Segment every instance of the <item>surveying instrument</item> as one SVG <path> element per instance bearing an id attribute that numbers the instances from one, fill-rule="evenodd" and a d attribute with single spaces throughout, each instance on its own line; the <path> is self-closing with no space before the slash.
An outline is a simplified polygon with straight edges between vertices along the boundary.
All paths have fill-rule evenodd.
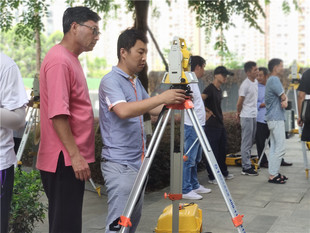
<path id="1" fill-rule="evenodd" d="M 156 127 L 148 149 L 136 178 L 124 210 L 121 216 L 113 222 L 119 227 L 119 232 L 124 233 L 127 227 L 133 226 L 130 219 L 135 206 L 146 183 L 148 173 L 167 124 L 170 118 L 171 126 L 171 141 L 170 147 L 171 169 L 171 180 L 170 193 L 164 195 L 172 201 L 172 233 L 179 233 L 179 203 L 182 198 L 182 181 L 183 157 L 184 131 L 184 110 L 187 112 L 193 124 L 194 128 L 207 160 L 209 163 L 220 189 L 231 216 L 234 225 L 240 233 L 246 231 L 243 227 L 243 215 L 239 215 L 224 178 L 221 172 L 210 145 L 202 127 L 199 123 L 197 116 L 194 110 L 194 105 L 190 98 L 190 90 L 189 83 L 197 83 L 198 80 L 194 72 L 189 72 L 190 68 L 190 54 L 185 43 L 184 39 L 178 37 L 174 37 L 169 55 L 169 70 L 163 77 L 162 83 L 170 84 L 172 89 L 181 89 L 186 90 L 188 97 L 183 104 L 168 105 L 164 107 L 158 119 L 158 123 Z M 174 118 L 175 110 L 181 110 L 180 139 L 180 153 L 174 153 Z M 163 113 L 167 110 L 166 114 Z"/>
<path id="2" fill-rule="evenodd" d="M 290 84 L 287 91 L 286 95 L 288 96 L 290 90 L 293 90 L 294 96 L 294 101 L 296 110 L 297 119 L 299 115 L 298 107 L 297 94 L 297 89 L 300 83 L 301 75 L 299 72 L 300 68 L 297 63 L 298 62 L 294 61 L 291 68 L 291 73 L 289 76 Z M 306 176 L 307 179 L 309 176 L 309 168 L 307 156 L 306 146 L 306 142 L 302 141 L 301 140 L 301 144 L 303 155 L 304 164 Z M 302 129 L 299 125 L 297 131 L 297 132 L 301 138 L 302 130 Z"/>

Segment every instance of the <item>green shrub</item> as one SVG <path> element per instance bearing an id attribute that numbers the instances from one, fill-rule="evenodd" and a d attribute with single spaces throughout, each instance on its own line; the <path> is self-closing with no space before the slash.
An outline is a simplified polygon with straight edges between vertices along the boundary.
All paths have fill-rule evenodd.
<path id="1" fill-rule="evenodd" d="M 43 187 L 40 178 L 40 174 L 38 170 L 33 170 L 29 173 L 21 170 L 17 170 L 15 174 L 13 193 L 10 216 L 9 228 L 10 228 L 9 232 L 18 233 L 32 233 L 35 226 L 35 223 L 39 221 L 43 222 L 47 208 L 44 204 L 39 201 L 39 200 L 43 193 Z"/>
<path id="2" fill-rule="evenodd" d="M 240 124 L 237 120 L 235 116 L 236 116 L 236 112 L 227 112 L 223 114 L 224 120 L 224 126 L 226 130 L 227 134 L 227 153 L 236 153 L 240 151 L 241 141 L 241 128 Z"/>

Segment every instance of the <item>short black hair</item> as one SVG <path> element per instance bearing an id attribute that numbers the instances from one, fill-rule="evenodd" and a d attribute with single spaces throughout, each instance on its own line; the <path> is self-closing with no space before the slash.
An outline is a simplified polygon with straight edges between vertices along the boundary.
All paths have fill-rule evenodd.
<path id="1" fill-rule="evenodd" d="M 87 7 L 79 6 L 75 7 L 71 7 L 66 9 L 63 15 L 63 33 L 66 34 L 70 29 L 72 23 L 75 22 L 79 24 L 79 23 L 83 23 L 89 20 L 91 20 L 95 22 L 97 22 L 102 19 L 100 17 L 96 12 L 95 12 L 91 10 Z"/>
<path id="2" fill-rule="evenodd" d="M 256 66 L 256 63 L 252 61 L 249 61 L 244 64 L 244 70 L 246 74 L 248 72 L 251 71 L 252 68 Z"/>
<path id="3" fill-rule="evenodd" d="M 260 67 L 258 68 L 260 72 L 261 70 L 266 77 L 268 74 L 268 69 L 265 67 Z"/>
<path id="4" fill-rule="evenodd" d="M 145 34 L 140 30 L 133 28 L 128 28 L 120 34 L 120 35 L 117 42 L 117 54 L 119 61 L 120 59 L 120 49 L 123 48 L 127 51 L 129 51 L 135 45 L 137 40 L 141 40 L 144 44 L 148 43 L 148 40 Z"/>
<path id="5" fill-rule="evenodd" d="M 273 72 L 274 67 L 278 65 L 282 62 L 284 62 L 280 59 L 278 58 L 275 58 L 271 59 L 268 63 L 268 68 L 270 72 Z"/>
<path id="6" fill-rule="evenodd" d="M 197 65 L 201 67 L 206 64 L 206 63 L 205 59 L 200 56 L 192 56 L 190 57 L 191 71 L 194 71 L 196 66 L 197 66 Z"/>

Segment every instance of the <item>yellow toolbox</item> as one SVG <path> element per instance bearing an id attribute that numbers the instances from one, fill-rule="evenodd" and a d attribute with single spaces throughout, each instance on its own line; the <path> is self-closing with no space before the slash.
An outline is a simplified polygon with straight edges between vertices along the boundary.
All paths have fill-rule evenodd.
<path id="1" fill-rule="evenodd" d="M 201 233 L 202 231 L 202 210 L 198 208 L 198 205 L 193 203 L 189 203 L 191 204 L 180 204 L 179 217 L 179 232 L 182 233 Z M 163 211 L 158 220 L 157 227 L 155 228 L 155 232 L 158 233 L 172 233 L 172 205 L 168 205 Z"/>
<path id="2" fill-rule="evenodd" d="M 227 154 L 226 157 L 226 165 L 235 166 L 240 166 L 242 165 L 241 156 L 242 155 L 231 154 Z M 258 163 L 258 157 L 254 155 L 254 157 L 252 154 L 251 159 L 252 165 L 254 165 Z"/>

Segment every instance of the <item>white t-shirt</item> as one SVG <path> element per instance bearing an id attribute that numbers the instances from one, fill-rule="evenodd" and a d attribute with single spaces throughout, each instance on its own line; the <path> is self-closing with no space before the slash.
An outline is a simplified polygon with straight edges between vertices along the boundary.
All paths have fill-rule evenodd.
<path id="1" fill-rule="evenodd" d="M 256 79 L 255 80 L 253 83 L 249 78 L 246 78 L 242 83 L 239 89 L 239 96 L 241 96 L 245 97 L 240 115 L 240 117 L 256 118 L 257 116 L 257 108 L 258 88 L 258 83 Z"/>
<path id="2" fill-rule="evenodd" d="M 12 110 L 25 106 L 28 102 L 27 95 L 24 86 L 22 78 L 19 70 L 16 64 L 11 58 L 0 52 L 0 107 L 5 109 Z M 0 127 L 0 170 L 6 169 L 8 168 L 17 162 L 16 156 L 14 151 L 13 130 L 8 128 Z"/>
<path id="3" fill-rule="evenodd" d="M 204 126 L 206 121 L 205 118 L 206 116 L 205 109 L 201 95 L 199 88 L 198 83 L 191 83 L 189 85 L 191 89 L 193 98 L 192 100 L 194 105 L 194 110 L 198 118 L 198 120 L 201 126 Z M 191 126 L 193 126 L 189 116 L 185 110 L 184 119 L 184 124 Z"/>

